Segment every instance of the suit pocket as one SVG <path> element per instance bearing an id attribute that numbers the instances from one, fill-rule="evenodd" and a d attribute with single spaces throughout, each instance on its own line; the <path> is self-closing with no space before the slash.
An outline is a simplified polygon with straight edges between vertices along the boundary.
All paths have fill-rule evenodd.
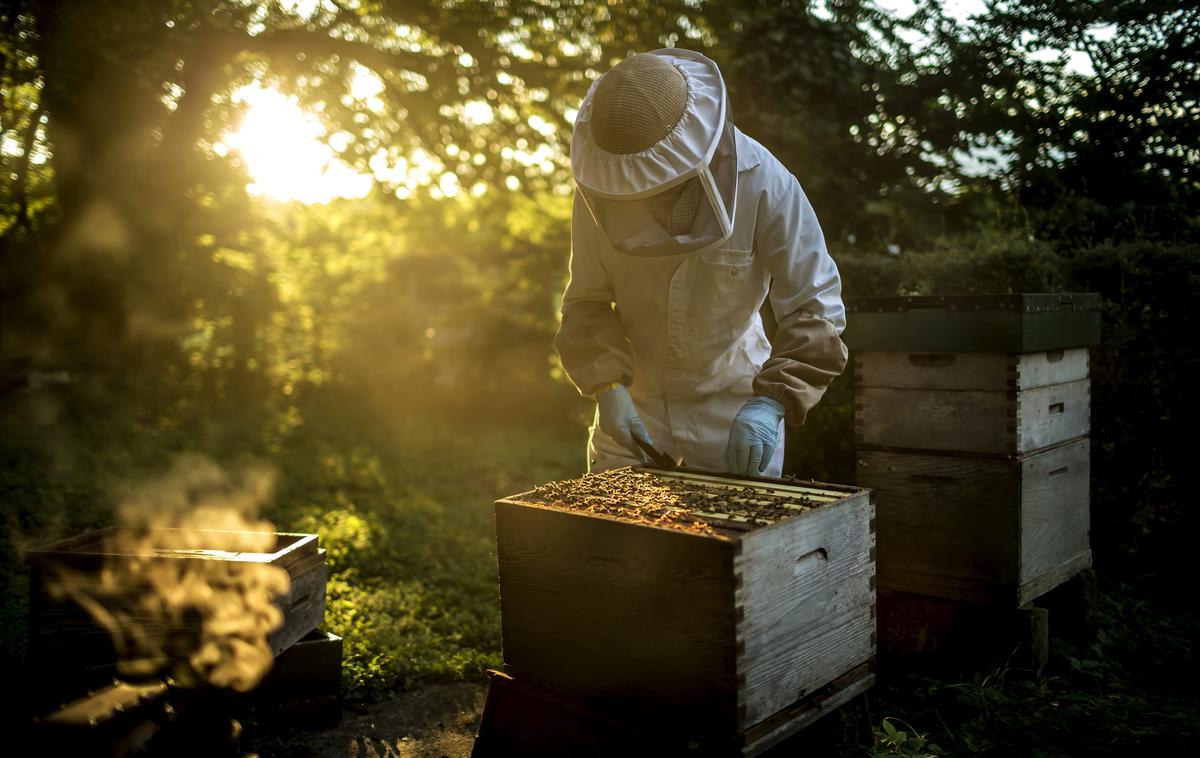
<path id="1" fill-rule="evenodd" d="M 697 262 L 695 273 L 695 286 L 689 314 L 689 332 L 692 337 L 694 365 L 715 360 L 732 346 L 747 330 L 766 291 L 764 274 L 752 251 L 714 250 L 703 254 Z"/>

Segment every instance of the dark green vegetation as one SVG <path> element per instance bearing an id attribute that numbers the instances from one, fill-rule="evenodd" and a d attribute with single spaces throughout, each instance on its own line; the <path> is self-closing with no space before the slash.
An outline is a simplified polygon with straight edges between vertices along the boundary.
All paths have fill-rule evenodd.
<path id="1" fill-rule="evenodd" d="M 564 384 L 549 344 L 567 259 L 569 113 L 596 74 L 630 52 L 673 43 L 709 51 L 727 73 L 736 121 L 786 161 L 810 194 L 852 295 L 1075 289 L 1104 295 L 1104 342 L 1093 354 L 1093 540 L 1104 598 L 1102 635 L 1093 646 L 1062 647 L 1047 678 L 1030 680 L 1001 666 L 987 679 L 893 681 L 876 696 L 877 750 L 915 751 L 918 733 L 953 754 L 1087 755 L 1168 752 L 1196 738 L 1191 567 L 1200 375 L 1195 303 L 1200 293 L 1200 10 L 1167 1 L 998 0 L 971 23 L 946 18 L 933 4 L 901 19 L 858 0 L 592 3 L 567 0 L 276 3 L 61 0 L 15 0 L 0 7 L 0 652 L 6 676 L 25 665 L 23 546 L 112 521 L 123 486 L 163 471 L 183 453 L 203 452 L 231 470 L 265 460 L 280 475 L 266 515 L 282 528 L 319 530 L 334 568 L 328 626 L 348 638 L 347 688 L 358 697 L 435 678 L 472 677 L 499 658 L 490 500 L 581 469 L 585 405 Z M 343 159 L 358 168 L 424 152 L 434 184 L 447 172 L 467 191 L 449 198 L 383 175 L 367 198 L 307 206 L 247 197 L 244 160 L 220 145 L 243 111 L 232 93 L 255 80 L 289 93 L 321 119 Z M 852 480 L 850 382 L 841 380 L 790 443 L 789 465 L 798 473 L 843 482 Z M 352 92 L 362 70 L 378 77 L 376 101 Z M 476 100 L 492 106 L 491 121 L 472 120 L 463 106 Z"/>
<path id="2" fill-rule="evenodd" d="M 873 755 L 933 756 L 938 755 L 1040 756 L 1171 755 L 1188 753 L 1200 734 L 1200 717 L 1194 681 L 1198 673 L 1194 649 L 1200 627 L 1194 618 L 1181 624 L 1177 610 L 1161 597 L 1148 597 L 1147 584 L 1110 584 L 1101 604 L 1095 641 L 1085 644 L 1056 640 L 1048 669 L 1039 677 L 999 660 L 991 670 L 934 676 L 916 674 L 888 677 L 871 695 L 873 717 L 891 717 L 890 727 L 904 734 L 900 737 L 888 730 L 889 723 L 879 724 Z"/>

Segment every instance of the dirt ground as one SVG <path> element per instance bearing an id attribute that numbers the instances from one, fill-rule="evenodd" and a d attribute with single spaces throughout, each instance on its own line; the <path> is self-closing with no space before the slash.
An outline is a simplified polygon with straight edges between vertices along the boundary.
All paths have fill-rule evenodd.
<path id="1" fill-rule="evenodd" d="M 469 682 L 431 685 L 374 704 L 345 706 L 339 724 L 322 730 L 292 733 L 286 737 L 286 745 L 279 747 L 268 742 L 255 746 L 262 758 L 276 758 L 277 754 L 309 758 L 465 758 L 470 755 L 487 691 L 486 684 Z"/>

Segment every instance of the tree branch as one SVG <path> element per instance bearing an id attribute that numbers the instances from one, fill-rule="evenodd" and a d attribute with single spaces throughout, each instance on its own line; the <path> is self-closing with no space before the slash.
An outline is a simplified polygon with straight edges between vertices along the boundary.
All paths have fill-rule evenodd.
<path id="1" fill-rule="evenodd" d="M 424 75 L 428 73 L 430 64 L 438 65 L 439 58 L 403 51 L 382 49 L 368 43 L 334 37 L 320 31 L 300 29 L 276 29 L 254 36 L 239 36 L 234 43 L 245 51 L 262 53 L 273 56 L 301 53 L 318 56 L 342 56 L 356 60 L 374 69 L 401 68 L 418 72 Z"/>

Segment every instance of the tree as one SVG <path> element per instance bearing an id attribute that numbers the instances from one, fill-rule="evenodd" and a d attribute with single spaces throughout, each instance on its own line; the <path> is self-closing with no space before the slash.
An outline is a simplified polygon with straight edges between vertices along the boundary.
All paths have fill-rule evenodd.
<path id="1" fill-rule="evenodd" d="M 963 128 L 978 144 L 1004 153 L 1008 163 L 994 189 L 1009 196 L 1011 207 L 1026 215 L 1035 234 L 1068 246 L 1083 247 L 1108 240 L 1155 239 L 1195 240 L 1200 221 L 1195 212 L 1200 190 L 1200 13 L 1193 4 L 1164 1 L 998 0 L 970 24 L 943 26 L 939 41 L 950 50 L 957 79 L 953 92 Z"/>
<path id="2" fill-rule="evenodd" d="M 798 177 L 817 210 L 827 237 L 836 244 L 853 240 L 875 251 L 895 242 L 907 246 L 943 229 L 945 209 L 955 199 L 950 192 L 957 170 L 954 148 L 962 141 L 956 126 L 936 101 L 942 90 L 940 60 L 914 43 L 928 25 L 941 18 L 934 6 L 903 21 L 865 0 L 767 2 L 761 0 L 711 4 L 705 11 L 717 40 L 715 47 L 731 90 L 735 120 L 743 130 L 765 144 Z"/>
<path id="3" fill-rule="evenodd" d="M 498 0 L 494 3 L 317 1 L 313 2 L 22 0 L 4 7 L 5 142 L 22 146 L 19 156 L 4 158 L 12 180 L 3 206 L 1 267 L 6 289 L 0 322 L 6 353 L 39 363 L 147 372 L 171 355 L 199 312 L 216 304 L 232 319 L 227 331 L 243 370 L 255 360 L 247 347 L 269 305 L 258 269 L 213 259 L 217 248 L 257 254 L 245 245 L 257 220 L 245 205 L 237 157 L 214 155 L 213 145 L 238 117 L 230 93 L 246 82 L 264 80 L 294 94 L 343 136 L 344 157 L 364 169 L 373 157 L 397 158 L 421 149 L 465 185 L 542 187 L 564 179 L 569 110 L 596 71 L 631 51 L 684 35 L 690 3 L 637 4 L 615 19 L 606 6 L 566 1 Z M 557 163 L 525 166 L 511 150 L 532 152 L 539 143 L 551 144 Z M 378 79 L 379 94 L 370 98 L 351 97 L 353 81 L 362 75 Z M 47 171 L 33 172 L 31 156 L 47 156 Z"/>

